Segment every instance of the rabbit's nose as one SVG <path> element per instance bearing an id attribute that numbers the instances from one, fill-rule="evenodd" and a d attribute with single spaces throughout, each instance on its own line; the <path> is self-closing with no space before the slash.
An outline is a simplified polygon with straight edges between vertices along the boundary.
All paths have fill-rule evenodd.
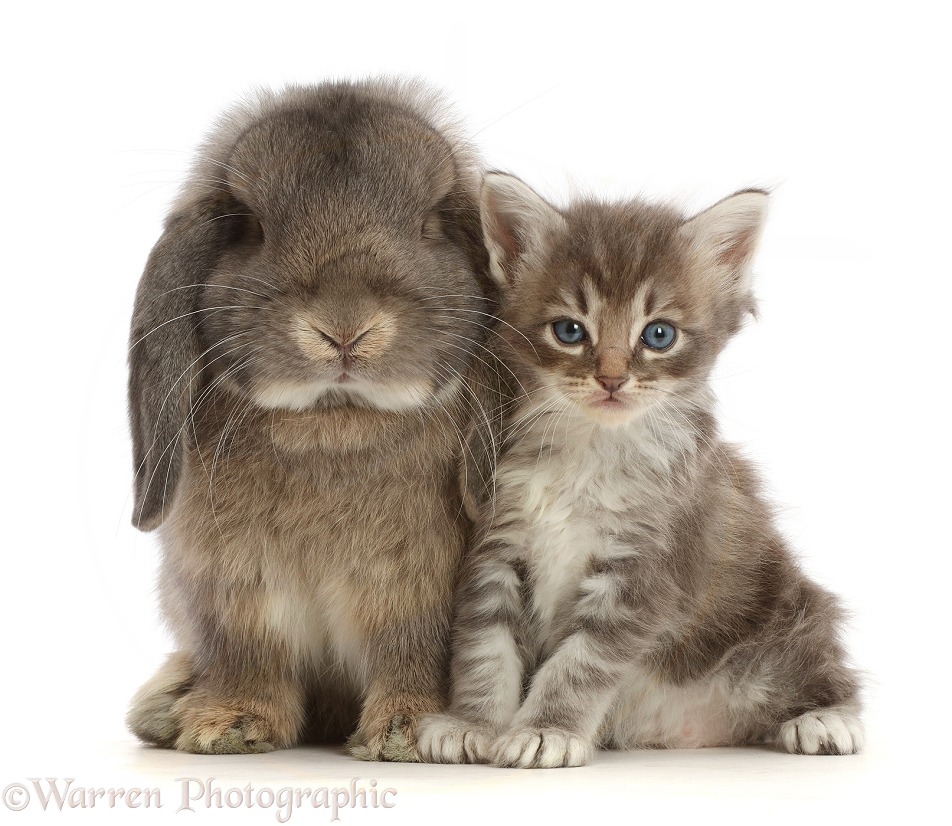
<path id="1" fill-rule="evenodd" d="M 367 330 L 357 335 L 347 334 L 340 334 L 332 335 L 327 333 L 322 330 L 317 330 L 318 334 L 334 347 L 339 350 L 345 355 L 349 355 L 353 349 L 370 331 Z"/>
<path id="2" fill-rule="evenodd" d="M 381 358 L 389 349 L 396 333 L 397 326 L 393 315 L 382 310 L 374 314 L 367 314 L 357 318 L 339 319 L 309 316 L 298 317 L 295 327 L 295 335 L 301 348 L 310 356 L 320 362 L 343 360 L 346 365 L 359 362 L 367 364 Z"/>

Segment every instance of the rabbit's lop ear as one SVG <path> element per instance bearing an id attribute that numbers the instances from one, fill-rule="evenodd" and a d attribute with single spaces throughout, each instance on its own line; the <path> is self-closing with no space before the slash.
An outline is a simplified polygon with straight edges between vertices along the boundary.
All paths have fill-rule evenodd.
<path id="1" fill-rule="evenodd" d="M 161 524 L 172 501 L 181 468 L 187 418 L 197 387 L 202 353 L 198 331 L 198 299 L 201 288 L 233 231 L 219 198 L 206 198 L 170 215 L 164 233 L 153 249 L 138 287 L 132 322 L 129 355 L 129 405 L 133 443 L 135 500 L 132 523 L 146 532 Z"/>

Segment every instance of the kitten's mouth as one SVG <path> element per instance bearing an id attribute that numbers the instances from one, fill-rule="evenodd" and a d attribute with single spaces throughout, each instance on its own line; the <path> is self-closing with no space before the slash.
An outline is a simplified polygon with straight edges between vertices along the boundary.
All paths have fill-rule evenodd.
<path id="1" fill-rule="evenodd" d="M 590 416 L 603 425 L 610 426 L 618 426 L 630 421 L 636 413 L 637 407 L 637 402 L 631 395 L 615 393 L 593 393 L 586 399 L 585 406 Z"/>
<path id="2" fill-rule="evenodd" d="M 627 400 L 616 394 L 607 393 L 596 397 L 589 403 L 594 407 L 598 409 L 611 410 L 617 410 L 627 408 Z"/>

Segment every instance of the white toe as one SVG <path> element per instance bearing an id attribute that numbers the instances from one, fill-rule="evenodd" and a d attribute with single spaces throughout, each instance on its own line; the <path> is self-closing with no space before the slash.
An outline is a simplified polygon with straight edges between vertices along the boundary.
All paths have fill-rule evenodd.
<path id="1" fill-rule="evenodd" d="M 779 733 L 779 743 L 787 752 L 812 755 L 817 754 L 852 754 L 858 752 L 864 744 L 864 736 L 862 724 L 853 712 L 830 708 L 807 712 L 783 724 Z"/>

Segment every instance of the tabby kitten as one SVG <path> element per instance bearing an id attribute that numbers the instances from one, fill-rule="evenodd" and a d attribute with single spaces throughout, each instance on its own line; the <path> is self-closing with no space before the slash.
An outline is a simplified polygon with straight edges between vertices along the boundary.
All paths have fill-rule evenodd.
<path id="1" fill-rule="evenodd" d="M 766 212 L 767 193 L 742 190 L 689 220 L 671 209 L 638 202 L 607 204 L 586 200 L 558 211 L 514 176 L 487 175 L 481 197 L 482 221 L 493 272 L 504 296 L 498 333 L 505 342 L 505 359 L 525 388 L 498 466 L 494 504 L 485 511 L 482 539 L 464 569 L 457 595 L 450 711 L 427 717 L 418 744 L 422 759 L 435 762 L 485 762 L 518 767 L 576 766 L 589 761 L 595 748 L 693 747 L 767 743 L 796 754 L 850 754 L 862 747 L 857 675 L 848 667 L 838 637 L 841 614 L 834 597 L 803 575 L 776 529 L 752 467 L 718 433 L 708 381 L 715 359 L 752 309 L 751 264 Z"/>

